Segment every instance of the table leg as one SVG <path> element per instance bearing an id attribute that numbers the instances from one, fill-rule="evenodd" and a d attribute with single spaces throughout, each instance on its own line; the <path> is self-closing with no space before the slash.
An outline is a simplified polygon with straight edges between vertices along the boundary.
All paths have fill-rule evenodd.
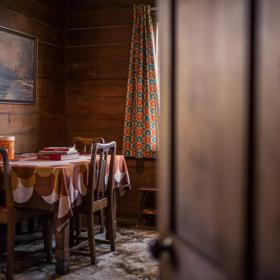
<path id="1" fill-rule="evenodd" d="M 65 274 L 70 271 L 69 270 L 69 259 L 70 255 L 69 244 L 69 230 L 70 226 L 68 221 L 67 223 L 64 227 L 60 232 L 56 230 L 55 231 L 56 248 L 55 248 L 56 268 L 56 273 L 59 274 Z M 55 225 L 57 229 L 57 223 L 55 217 Z"/>

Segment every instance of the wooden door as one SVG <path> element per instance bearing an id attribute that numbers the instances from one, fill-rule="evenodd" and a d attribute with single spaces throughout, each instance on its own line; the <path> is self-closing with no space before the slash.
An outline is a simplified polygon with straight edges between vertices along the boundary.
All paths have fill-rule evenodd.
<path id="1" fill-rule="evenodd" d="M 159 178 L 160 198 L 160 246 L 163 251 L 161 255 L 161 279 L 217 280 L 232 279 L 247 279 L 245 264 L 248 246 L 245 242 L 248 231 L 246 226 L 248 217 L 247 192 L 248 177 L 246 172 L 248 168 L 248 104 L 250 96 L 248 82 L 249 77 L 248 34 L 250 30 L 248 26 L 248 1 L 240 0 L 176 0 L 160 0 L 160 7 L 161 89 L 162 106 L 161 119 Z"/>
<path id="2" fill-rule="evenodd" d="M 256 145 L 257 149 L 257 180 L 255 200 L 256 218 L 256 260 L 255 271 L 256 279 L 271 280 L 280 280 L 280 175 L 279 169 L 280 163 L 280 61 L 280 1 L 270 0 L 259 0 L 259 26 L 257 35 L 258 51 L 258 68 L 256 81 L 257 87 L 257 135 L 258 137 Z"/>
<path id="3" fill-rule="evenodd" d="M 280 2 L 272 0 L 160 0 L 161 58 L 161 93 L 162 103 L 161 118 L 159 179 L 160 195 L 160 241 L 157 247 L 161 257 L 161 279 L 187 279 L 191 280 L 244 279 L 275 280 L 280 278 L 279 258 L 280 254 L 280 203 L 280 147 L 280 66 Z"/>

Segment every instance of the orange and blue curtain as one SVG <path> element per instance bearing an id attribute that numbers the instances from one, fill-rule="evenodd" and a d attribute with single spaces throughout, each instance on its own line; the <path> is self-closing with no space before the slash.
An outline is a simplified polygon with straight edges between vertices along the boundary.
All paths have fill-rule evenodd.
<path id="1" fill-rule="evenodd" d="M 134 5 L 134 21 L 132 39 L 129 70 L 127 90 L 126 106 L 124 127 L 123 150 L 124 155 L 128 157 L 145 158 L 156 158 L 158 151 L 158 132 L 159 110 L 159 95 L 157 82 L 154 32 L 151 14 L 150 5 Z"/>

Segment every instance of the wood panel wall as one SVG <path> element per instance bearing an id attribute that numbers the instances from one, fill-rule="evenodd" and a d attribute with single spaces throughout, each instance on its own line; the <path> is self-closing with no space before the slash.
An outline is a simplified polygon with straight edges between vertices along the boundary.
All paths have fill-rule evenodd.
<path id="1" fill-rule="evenodd" d="M 18 0 L 0 0 L 0 26 L 24 33 L 38 38 L 38 67 L 37 90 L 37 104 L 26 105 L 0 104 L 0 135 L 16 135 L 16 153 L 34 151 L 45 145 L 63 144 L 65 141 L 65 119 L 64 115 L 65 85 L 65 68 L 64 45 L 65 41 L 64 18 L 64 5 L 63 1 L 30 0 L 26 1 Z"/>
<path id="2" fill-rule="evenodd" d="M 118 153 L 122 152 L 122 142 L 126 92 L 133 19 L 133 10 L 132 5 L 136 3 L 145 3 L 155 5 L 155 0 L 138 1 L 134 0 L 78 0 L 69 0 L 68 4 L 67 29 L 67 88 L 66 101 L 67 135 L 69 143 L 74 136 L 103 136 L 106 141 L 116 140 L 118 145 Z M 143 160 L 127 159 L 132 186 L 132 191 L 118 200 L 119 215 L 137 217 L 139 198 L 138 188 L 145 185 L 155 186 L 155 160 Z"/>

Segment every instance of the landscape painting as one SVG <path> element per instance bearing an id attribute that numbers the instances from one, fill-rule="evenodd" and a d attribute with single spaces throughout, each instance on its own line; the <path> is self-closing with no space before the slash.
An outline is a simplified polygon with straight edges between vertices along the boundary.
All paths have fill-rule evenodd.
<path id="1" fill-rule="evenodd" d="M 36 82 L 37 60 L 37 39 L 29 36 L 6 29 L 0 28 L 0 103 L 35 103 L 36 97 Z"/>

